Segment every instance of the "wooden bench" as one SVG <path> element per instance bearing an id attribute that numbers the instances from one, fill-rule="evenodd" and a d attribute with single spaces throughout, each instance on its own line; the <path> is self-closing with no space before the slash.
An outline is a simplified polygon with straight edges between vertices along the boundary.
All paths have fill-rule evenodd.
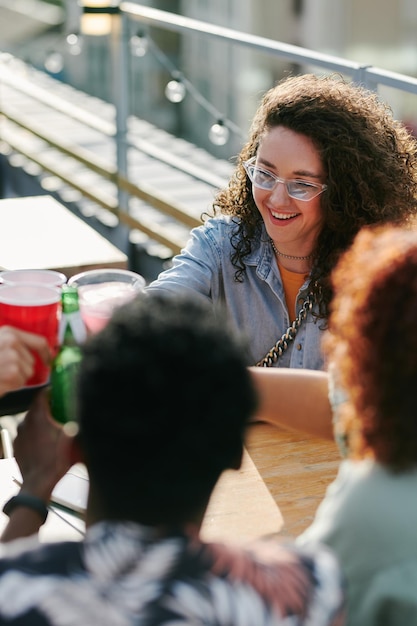
<path id="1" fill-rule="evenodd" d="M 68 277 L 85 270 L 103 267 L 120 268 L 127 268 L 127 256 L 91 227 L 52 197 L 47 195 L 16 198 L 0 199 L 0 269 L 14 269 L 35 268 L 54 269 L 62 272 Z"/>

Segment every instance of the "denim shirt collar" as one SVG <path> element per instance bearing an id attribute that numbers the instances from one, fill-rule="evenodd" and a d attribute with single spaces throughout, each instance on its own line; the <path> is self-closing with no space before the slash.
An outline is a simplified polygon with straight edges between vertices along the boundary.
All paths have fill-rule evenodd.
<path id="1" fill-rule="evenodd" d="M 247 265 L 256 267 L 256 271 L 261 280 L 268 282 L 268 278 L 274 270 L 274 253 L 270 242 L 270 238 L 266 231 L 264 224 L 262 224 L 261 231 L 258 237 L 254 240 L 251 253 L 245 258 L 245 264 Z M 300 292 L 306 291 L 309 283 L 309 276 L 300 288 Z"/>

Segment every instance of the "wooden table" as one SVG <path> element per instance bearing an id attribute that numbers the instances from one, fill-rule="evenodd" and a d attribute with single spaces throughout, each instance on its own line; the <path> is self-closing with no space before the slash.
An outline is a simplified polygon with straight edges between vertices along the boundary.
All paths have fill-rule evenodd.
<path id="1" fill-rule="evenodd" d="M 227 470 L 220 479 L 210 501 L 201 530 L 201 535 L 204 540 L 244 541 L 267 535 L 274 535 L 283 539 L 293 539 L 309 525 L 328 485 L 335 477 L 340 457 L 334 443 L 305 438 L 269 425 L 258 423 L 251 427 L 241 469 L 237 471 Z M 58 539 L 78 539 L 82 537 L 83 523 L 69 515 L 51 513 L 39 536 L 42 541 L 54 541 Z M 19 490 L 11 478 L 18 473 L 14 459 L 0 460 L 0 511 L 5 501 Z M 0 532 L 7 522 L 6 516 L 0 512 Z"/>
<path id="2" fill-rule="evenodd" d="M 103 267 L 127 268 L 127 256 L 64 206 L 51 196 L 44 195 L 34 197 L 8 198 L 0 200 L 0 269 L 17 269 L 34 268 L 53 269 L 63 272 L 67 277 L 84 270 Z"/>
<path id="3" fill-rule="evenodd" d="M 248 436 L 247 445 L 251 458 L 260 476 L 280 510 L 284 521 L 280 531 L 280 537 L 293 539 L 302 532 L 312 521 L 316 510 L 324 495 L 327 487 L 335 478 L 340 461 L 340 454 L 336 445 L 333 441 L 314 439 L 267 424 L 257 423 L 252 426 Z"/>
<path id="4" fill-rule="evenodd" d="M 278 534 L 283 527 L 284 521 L 280 510 L 258 471 L 249 453 L 245 450 L 240 470 L 229 470 L 224 472 L 216 486 L 209 503 L 200 533 L 204 540 L 246 541 L 265 535 Z"/>

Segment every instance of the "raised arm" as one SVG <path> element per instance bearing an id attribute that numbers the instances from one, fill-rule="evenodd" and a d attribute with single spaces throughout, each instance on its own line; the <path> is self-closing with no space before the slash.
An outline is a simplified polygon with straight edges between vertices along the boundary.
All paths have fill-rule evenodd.
<path id="1" fill-rule="evenodd" d="M 256 415 L 257 419 L 282 427 L 308 434 L 312 436 L 327 439 L 333 439 L 332 413 L 328 397 L 328 376 L 326 372 L 303 369 L 249 367 L 260 397 L 260 404 Z"/>
<path id="2" fill-rule="evenodd" d="M 6 505 L 6 511 L 10 518 L 0 540 L 6 542 L 19 537 L 29 536 L 37 532 L 46 519 L 48 505 L 52 491 L 56 484 L 73 464 L 79 460 L 75 455 L 69 425 L 63 427 L 54 421 L 49 412 L 46 393 L 42 390 L 37 396 L 23 421 L 19 424 L 17 437 L 14 442 L 15 457 L 21 471 L 23 482 L 17 498 L 13 500 L 9 506 Z"/>

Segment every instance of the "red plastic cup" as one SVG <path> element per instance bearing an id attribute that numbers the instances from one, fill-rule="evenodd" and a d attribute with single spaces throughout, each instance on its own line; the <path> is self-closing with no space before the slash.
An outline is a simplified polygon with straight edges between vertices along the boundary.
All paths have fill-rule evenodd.
<path id="1" fill-rule="evenodd" d="M 45 336 L 53 354 L 55 354 L 58 346 L 58 333 L 61 314 L 61 297 L 60 288 L 37 284 L 1 284 L 0 289 L 0 326 L 8 325 L 23 330 Z M 48 382 L 50 369 L 41 359 L 35 351 L 34 353 L 35 361 L 34 372 L 31 378 L 26 381 L 26 386 L 42 385 Z"/>

